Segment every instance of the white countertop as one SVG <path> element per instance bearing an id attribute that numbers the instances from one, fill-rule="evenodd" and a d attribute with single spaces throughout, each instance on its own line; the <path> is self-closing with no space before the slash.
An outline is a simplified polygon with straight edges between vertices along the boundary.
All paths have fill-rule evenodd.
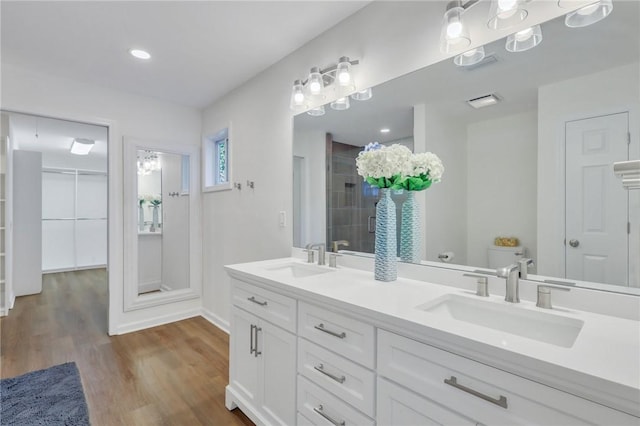
<path id="1" fill-rule="evenodd" d="M 306 265 L 305 261 L 295 258 L 280 259 L 225 266 L 226 270 L 233 277 L 278 290 L 305 300 L 319 303 L 330 301 L 356 315 L 364 316 L 378 326 L 390 325 L 408 336 L 440 348 L 621 410 L 640 417 L 640 322 L 626 319 L 556 306 L 551 310 L 542 310 L 551 314 L 583 320 L 584 324 L 573 346 L 569 348 L 553 345 L 466 322 L 450 319 L 416 308 L 445 294 L 458 294 L 473 298 L 475 293 L 465 289 L 402 278 L 392 282 L 381 282 L 373 279 L 373 272 L 341 267 L 322 274 L 297 278 L 269 268 L 282 264 L 294 262 Z M 518 304 L 506 303 L 502 296 L 490 296 L 491 303 L 508 305 L 509 309 L 540 310 L 533 302 L 523 301 Z"/>

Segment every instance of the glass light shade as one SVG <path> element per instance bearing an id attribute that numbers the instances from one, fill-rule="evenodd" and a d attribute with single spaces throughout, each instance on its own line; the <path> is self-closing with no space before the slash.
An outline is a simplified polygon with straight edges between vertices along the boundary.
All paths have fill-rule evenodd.
<path id="1" fill-rule="evenodd" d="M 372 98 L 372 88 L 368 88 L 363 90 L 355 92 L 356 93 L 351 94 L 351 98 L 355 100 L 362 101 L 368 100 Z"/>
<path id="2" fill-rule="evenodd" d="M 473 49 L 458 55 L 454 59 L 454 63 L 458 66 L 468 66 L 476 64 L 483 60 L 485 56 L 485 51 L 483 46 Z"/>
<path id="3" fill-rule="evenodd" d="M 290 103 L 290 109 L 294 111 L 300 111 L 306 109 L 307 105 L 306 98 L 304 94 L 304 88 L 301 80 L 295 80 L 293 85 Z"/>
<path id="4" fill-rule="evenodd" d="M 320 106 L 312 109 L 308 110 L 307 113 L 308 114 L 312 116 L 321 116 L 325 114 L 325 109 L 323 105 Z"/>
<path id="5" fill-rule="evenodd" d="M 440 39 L 440 49 L 442 53 L 450 53 L 462 51 L 471 44 L 470 36 L 467 28 L 463 21 L 464 10 L 459 4 L 459 2 L 451 2 L 448 6 L 443 18 Z"/>
<path id="6" fill-rule="evenodd" d="M 524 7 L 525 3 L 525 0 L 492 0 L 490 7 L 489 15 L 487 25 L 490 29 L 496 30 L 509 28 L 520 23 L 526 19 L 528 15 L 528 10 Z"/>
<path id="7" fill-rule="evenodd" d="M 613 9 L 613 5 L 612 0 L 600 0 L 567 14 L 565 18 L 565 26 L 573 28 L 584 27 L 595 23 L 607 17 Z"/>
<path id="8" fill-rule="evenodd" d="M 345 97 L 339 98 L 334 101 L 330 104 L 331 108 L 335 110 L 344 110 L 349 109 L 350 105 L 349 97 L 347 96 Z"/>
<path id="9" fill-rule="evenodd" d="M 540 44 L 542 40 L 542 34 L 540 25 L 536 25 L 525 29 L 510 35 L 507 38 L 505 49 L 510 52 L 520 52 L 528 50 Z"/>
<path id="10" fill-rule="evenodd" d="M 310 94 L 315 96 L 322 95 L 324 87 L 322 76 L 318 67 L 313 67 L 310 71 L 308 78 L 308 83 L 307 83 L 309 90 Z"/>
<path id="11" fill-rule="evenodd" d="M 352 78 L 351 73 L 351 65 L 348 57 L 341 57 L 338 62 L 336 73 L 336 83 L 340 86 L 350 86 Z"/>

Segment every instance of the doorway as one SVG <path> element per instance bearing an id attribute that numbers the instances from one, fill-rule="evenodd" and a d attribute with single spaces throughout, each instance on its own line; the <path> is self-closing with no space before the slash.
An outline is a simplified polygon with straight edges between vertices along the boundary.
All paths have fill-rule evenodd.
<path id="1" fill-rule="evenodd" d="M 629 146 L 631 142 L 629 131 L 629 112 L 614 114 L 567 122 L 565 126 L 566 151 L 565 156 L 565 189 L 565 248 L 566 278 L 636 287 L 640 284 L 633 281 L 633 276 L 630 272 L 630 236 L 632 217 L 630 207 L 630 193 L 623 188 L 619 180 L 613 175 L 612 163 L 629 159 Z"/>
<path id="2" fill-rule="evenodd" d="M 2 111 L 3 116 L 8 116 L 8 138 L 12 161 L 12 181 L 8 192 L 12 194 L 10 205 L 12 220 L 7 237 L 12 242 L 12 278 L 6 290 L 12 303 L 15 297 L 39 294 L 47 283 L 56 282 L 66 276 L 70 282 L 94 277 L 95 286 L 100 286 L 105 298 L 104 306 L 108 306 L 107 294 L 108 246 L 108 127 L 92 124 L 34 115 Z M 106 335 L 108 309 L 103 314 Z"/>

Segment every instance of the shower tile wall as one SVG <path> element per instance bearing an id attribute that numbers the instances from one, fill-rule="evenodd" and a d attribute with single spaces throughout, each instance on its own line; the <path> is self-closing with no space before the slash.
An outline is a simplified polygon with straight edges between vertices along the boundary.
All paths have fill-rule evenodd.
<path id="1" fill-rule="evenodd" d="M 363 190 L 363 179 L 357 173 L 355 159 L 362 148 L 333 141 L 331 148 L 330 168 L 328 176 L 330 176 L 327 189 L 331 193 L 327 194 L 328 204 L 328 241 L 345 240 L 349 241 L 349 250 L 373 253 L 375 239 L 374 228 L 375 204 L 378 198 L 377 190 L 368 186 Z M 369 232 L 369 219 L 371 223 L 371 232 Z"/>

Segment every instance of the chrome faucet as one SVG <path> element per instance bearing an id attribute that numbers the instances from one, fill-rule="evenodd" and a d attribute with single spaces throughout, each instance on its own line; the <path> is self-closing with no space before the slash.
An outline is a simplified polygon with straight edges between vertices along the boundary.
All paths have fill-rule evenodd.
<path id="1" fill-rule="evenodd" d="M 332 242 L 332 248 L 334 253 L 337 253 L 339 251 L 339 247 L 342 246 L 348 247 L 349 245 L 349 241 L 345 240 L 337 240 Z"/>
<path id="2" fill-rule="evenodd" d="M 516 263 L 502 268 L 498 268 L 496 271 L 497 276 L 502 278 L 506 278 L 506 282 L 505 301 L 513 303 L 519 303 L 519 277 L 520 267 L 518 263 Z"/>
<path id="3" fill-rule="evenodd" d="M 318 265 L 325 265 L 325 257 L 326 247 L 324 243 L 311 243 L 306 246 L 307 251 L 308 250 L 312 250 L 317 248 L 318 250 Z"/>
<path id="4" fill-rule="evenodd" d="M 527 279 L 528 275 L 528 270 L 532 265 L 533 267 L 534 263 L 533 259 L 529 258 L 524 258 L 518 261 L 519 267 L 519 278 L 522 279 Z"/>

